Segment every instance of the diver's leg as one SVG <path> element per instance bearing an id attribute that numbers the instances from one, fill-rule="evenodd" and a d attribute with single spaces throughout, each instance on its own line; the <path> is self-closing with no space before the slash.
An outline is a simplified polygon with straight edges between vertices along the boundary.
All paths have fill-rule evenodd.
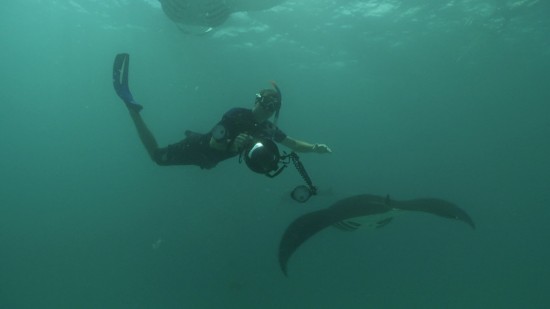
<path id="1" fill-rule="evenodd" d="M 140 139 L 152 160 L 155 161 L 155 155 L 158 150 L 158 145 L 156 140 L 152 133 L 148 128 L 141 116 L 140 113 L 143 107 L 135 101 L 130 91 L 128 83 L 129 75 L 129 54 L 125 53 L 121 53 L 116 55 L 113 65 L 113 82 L 114 88 L 118 96 L 123 100 L 126 105 L 137 130 Z"/>
<path id="2" fill-rule="evenodd" d="M 152 160 L 156 162 L 156 154 L 158 150 L 158 144 L 154 136 L 145 123 L 138 110 L 130 107 L 129 106 L 128 110 L 138 132 L 139 137 L 142 143 L 143 144 Z"/>

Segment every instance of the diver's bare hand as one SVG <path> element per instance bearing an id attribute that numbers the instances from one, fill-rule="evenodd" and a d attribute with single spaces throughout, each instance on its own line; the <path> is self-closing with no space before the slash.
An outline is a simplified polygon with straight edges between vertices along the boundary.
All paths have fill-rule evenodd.
<path id="1" fill-rule="evenodd" d="M 318 153 L 330 153 L 333 151 L 325 144 L 315 144 L 312 149 L 313 152 Z"/>
<path id="2" fill-rule="evenodd" d="M 240 133 L 234 140 L 232 144 L 230 149 L 231 151 L 236 153 L 241 151 L 248 145 L 253 142 L 253 137 L 245 133 Z"/>

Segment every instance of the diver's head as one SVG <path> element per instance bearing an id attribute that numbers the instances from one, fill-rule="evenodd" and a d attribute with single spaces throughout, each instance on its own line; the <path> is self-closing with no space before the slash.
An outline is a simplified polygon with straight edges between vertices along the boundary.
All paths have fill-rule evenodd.
<path id="1" fill-rule="evenodd" d="M 281 93 L 279 89 L 276 84 L 272 82 L 274 89 L 264 89 L 256 94 L 255 104 L 253 110 L 255 116 L 259 121 L 264 121 L 270 118 L 275 114 L 275 123 L 278 118 L 281 105 Z"/>
<path id="2" fill-rule="evenodd" d="M 256 95 L 256 99 L 255 103 L 260 106 L 264 109 L 269 111 L 274 112 L 279 110 L 281 106 L 281 101 L 280 96 L 278 92 L 272 89 L 264 89 L 257 93 Z"/>

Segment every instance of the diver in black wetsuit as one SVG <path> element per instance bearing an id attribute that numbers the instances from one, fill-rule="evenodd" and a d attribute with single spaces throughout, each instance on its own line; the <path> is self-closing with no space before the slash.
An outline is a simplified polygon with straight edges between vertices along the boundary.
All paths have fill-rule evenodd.
<path id="1" fill-rule="evenodd" d="M 281 105 L 281 94 L 278 87 L 273 83 L 274 89 L 264 89 L 257 94 L 253 109 L 234 108 L 225 113 L 221 121 L 209 132 L 204 134 L 186 131 L 186 137 L 182 141 L 160 149 L 155 138 L 144 122 L 140 114 L 142 106 L 135 101 L 129 89 L 128 80 L 129 54 L 118 54 L 115 59 L 113 70 L 113 82 L 117 94 L 125 103 L 138 132 L 140 138 L 152 160 L 160 165 L 196 165 L 204 169 L 212 168 L 219 162 L 238 155 L 249 145 L 254 141 L 260 139 L 268 139 L 279 143 L 297 152 L 331 153 L 331 149 L 326 144 L 312 144 L 289 137 L 277 127 L 276 123 Z M 268 120 L 275 115 L 275 123 Z"/>

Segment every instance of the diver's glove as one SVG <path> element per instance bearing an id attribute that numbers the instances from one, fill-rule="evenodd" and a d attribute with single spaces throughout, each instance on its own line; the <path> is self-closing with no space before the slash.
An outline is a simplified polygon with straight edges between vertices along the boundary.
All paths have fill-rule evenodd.
<path id="1" fill-rule="evenodd" d="M 128 108 L 138 112 L 144 107 L 137 103 L 134 99 L 130 91 L 128 83 L 129 61 L 129 54 L 125 53 L 121 53 L 116 55 L 113 66 L 113 82 L 114 88 L 118 96 L 124 101 Z"/>

